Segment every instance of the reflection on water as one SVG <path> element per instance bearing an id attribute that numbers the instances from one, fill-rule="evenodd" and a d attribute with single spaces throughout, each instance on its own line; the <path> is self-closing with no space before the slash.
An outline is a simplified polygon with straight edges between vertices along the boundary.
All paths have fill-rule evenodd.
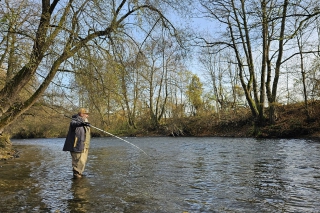
<path id="1" fill-rule="evenodd" d="M 50 139 L 16 140 L 12 142 L 21 152 L 21 157 L 11 161 L 0 161 L 0 212 L 108 212 L 115 213 L 126 212 L 130 213 L 151 212 L 251 212 L 319 212 L 320 206 L 320 143 L 315 141 L 299 140 L 267 140 L 224 138 L 154 138 L 128 138 L 129 141 L 137 145 L 149 154 L 151 159 L 132 147 L 114 138 L 93 138 L 84 178 L 75 180 L 72 177 L 70 153 L 61 152 L 64 139 Z"/>
<path id="2" fill-rule="evenodd" d="M 88 179 L 84 178 L 82 179 L 78 179 L 73 181 L 72 180 L 70 192 L 71 191 L 73 196 L 72 198 L 68 200 L 68 209 L 78 213 L 87 212 L 89 201 L 88 195 L 90 188 L 90 184 L 88 183 Z"/>

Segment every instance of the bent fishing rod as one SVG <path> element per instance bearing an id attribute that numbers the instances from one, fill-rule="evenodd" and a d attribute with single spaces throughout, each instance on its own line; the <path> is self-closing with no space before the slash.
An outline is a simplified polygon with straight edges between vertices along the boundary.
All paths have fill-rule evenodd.
<path id="1" fill-rule="evenodd" d="M 146 152 L 134 144 L 126 140 L 106 131 L 96 127 L 90 124 L 87 125 L 89 126 L 100 131 L 110 135 L 111 136 L 112 136 L 125 142 L 133 146 L 142 152 L 149 157 L 150 157 Z M 75 119 L 69 116 L 65 115 L 64 116 L 72 120 L 81 122 L 81 123 L 85 124 L 86 123 L 77 119 Z"/>

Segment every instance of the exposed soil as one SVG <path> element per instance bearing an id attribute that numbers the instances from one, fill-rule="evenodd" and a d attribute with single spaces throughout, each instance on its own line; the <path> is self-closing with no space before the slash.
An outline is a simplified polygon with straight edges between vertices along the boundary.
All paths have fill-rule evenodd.
<path id="1" fill-rule="evenodd" d="M 304 104 L 300 103 L 289 105 L 285 105 L 277 106 L 276 113 L 276 121 L 274 124 L 270 124 L 267 118 L 264 125 L 257 127 L 249 110 L 244 109 L 233 114 L 220 115 L 219 118 L 215 115 L 207 116 L 176 120 L 171 122 L 169 121 L 166 126 L 161 129 L 164 131 L 158 131 L 159 135 L 184 136 L 204 136 L 227 137 L 247 137 L 270 138 L 320 138 L 320 101 L 308 103 L 308 115 Z M 266 111 L 266 117 L 267 115 L 267 109 Z"/>

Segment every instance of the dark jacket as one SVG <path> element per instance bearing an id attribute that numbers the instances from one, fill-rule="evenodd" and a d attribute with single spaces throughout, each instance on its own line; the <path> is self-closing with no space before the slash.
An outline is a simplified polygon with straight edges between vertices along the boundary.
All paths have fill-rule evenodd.
<path id="1" fill-rule="evenodd" d="M 77 114 L 72 116 L 72 119 L 70 123 L 69 129 L 65 142 L 63 149 L 63 151 L 80 152 L 82 152 L 84 149 L 84 142 L 86 138 L 86 133 L 85 128 L 83 124 L 84 120 Z"/>

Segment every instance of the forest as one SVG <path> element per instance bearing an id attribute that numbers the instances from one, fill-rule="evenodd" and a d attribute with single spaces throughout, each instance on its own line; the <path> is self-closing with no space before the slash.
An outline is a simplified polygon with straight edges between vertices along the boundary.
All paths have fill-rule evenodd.
<path id="1" fill-rule="evenodd" d="M 0 133 L 9 145 L 8 138 L 65 137 L 71 116 L 81 107 L 89 108 L 91 124 L 120 136 L 221 136 L 244 137 L 288 137 L 317 136 L 319 129 L 319 108 L 320 84 L 319 79 L 320 51 L 320 2 L 316 0 L 187 0 L 183 1 L 149 0 L 44 0 L 40 1 L 26 0 L 0 0 Z M 93 131 L 93 136 L 105 136 L 98 132 Z"/>

